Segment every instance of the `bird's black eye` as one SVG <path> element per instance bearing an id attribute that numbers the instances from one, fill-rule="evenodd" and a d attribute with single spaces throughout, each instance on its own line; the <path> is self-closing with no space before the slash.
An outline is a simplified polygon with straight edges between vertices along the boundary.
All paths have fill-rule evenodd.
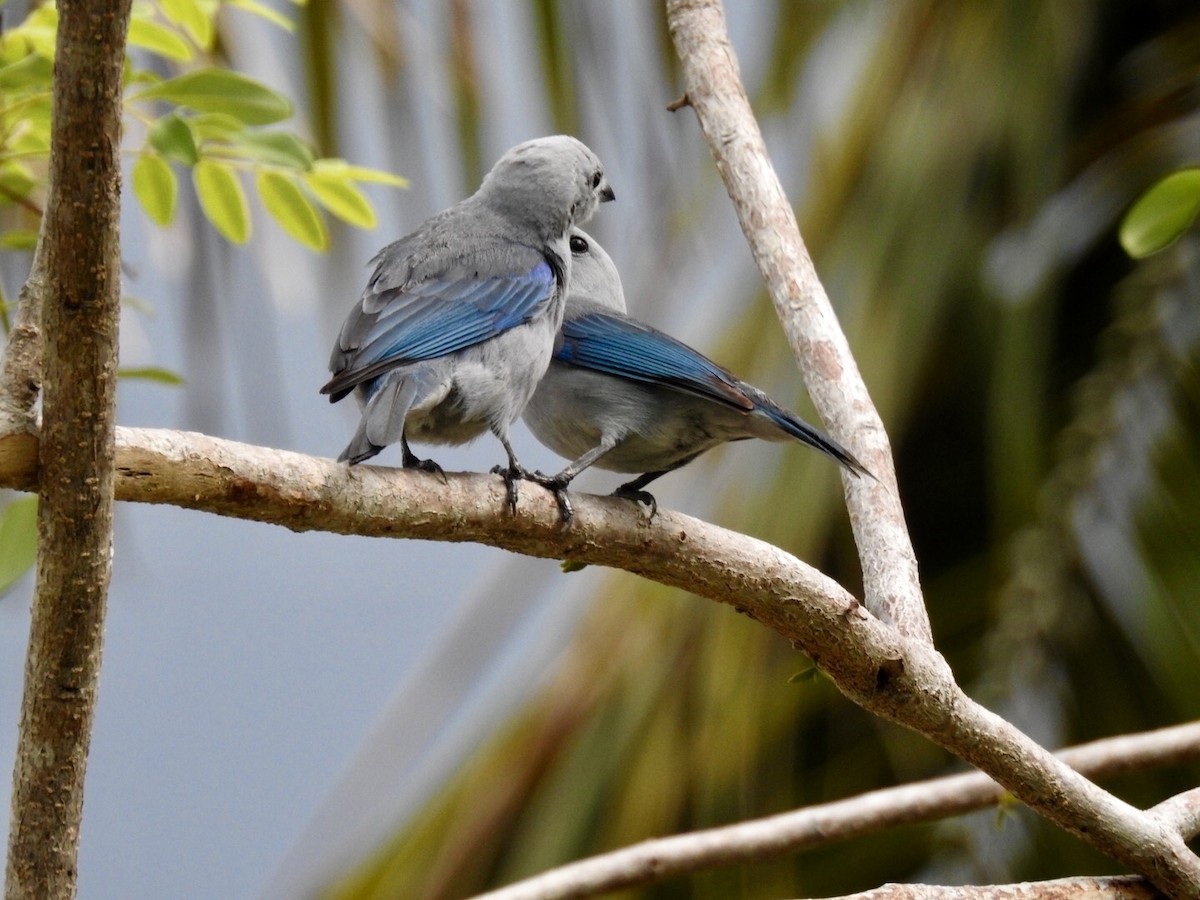
<path id="1" fill-rule="evenodd" d="M 581 255 L 587 253 L 589 249 L 589 243 L 583 238 L 573 234 L 569 239 L 569 246 L 572 253 L 576 255 Z"/>
<path id="2" fill-rule="evenodd" d="M 602 180 L 602 172 L 598 170 L 594 173 L 591 183 L 593 189 L 598 189 Z"/>

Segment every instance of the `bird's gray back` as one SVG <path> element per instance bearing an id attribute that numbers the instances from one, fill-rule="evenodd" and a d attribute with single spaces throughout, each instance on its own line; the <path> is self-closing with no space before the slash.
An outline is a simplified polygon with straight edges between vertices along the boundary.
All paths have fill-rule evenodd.
<path id="1" fill-rule="evenodd" d="M 370 312 L 377 298 L 429 280 L 449 281 L 523 275 L 544 259 L 555 269 L 560 281 L 564 264 L 552 247 L 531 229 L 520 223 L 509 222 L 502 215 L 473 196 L 429 219 L 418 230 L 383 248 L 368 264 L 375 267 L 363 295 L 363 307 Z"/>

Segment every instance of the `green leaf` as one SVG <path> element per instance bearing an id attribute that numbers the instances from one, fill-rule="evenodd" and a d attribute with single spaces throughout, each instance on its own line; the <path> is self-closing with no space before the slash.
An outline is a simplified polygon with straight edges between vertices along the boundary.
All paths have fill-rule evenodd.
<path id="1" fill-rule="evenodd" d="M 53 64 L 49 59 L 37 54 L 30 54 L 0 69 L 0 91 L 10 92 L 26 89 L 48 89 L 52 80 Z"/>
<path id="2" fill-rule="evenodd" d="M 294 31 L 295 25 L 291 20 L 257 0 L 226 0 L 228 5 L 251 13 L 272 23 L 289 32 Z"/>
<path id="3" fill-rule="evenodd" d="M 1200 212 L 1200 168 L 1189 168 L 1169 175 L 1155 184 L 1137 200 L 1121 222 L 1119 234 L 1121 244 L 1131 257 L 1142 258 L 1166 248 L 1190 228 Z"/>
<path id="4" fill-rule="evenodd" d="M 22 163 L 11 159 L 0 162 L 0 205 L 6 205 L 12 202 L 13 198 L 25 198 L 31 193 L 37 182 L 31 169 Z"/>
<path id="5" fill-rule="evenodd" d="M 212 48 L 214 33 L 213 18 L 194 0 L 159 0 L 159 6 L 167 19 L 183 29 L 198 46 L 207 50 Z"/>
<path id="6" fill-rule="evenodd" d="M 33 565 L 36 559 L 38 497 L 28 496 L 11 501 L 0 512 L 0 594 L 7 592 Z"/>
<path id="7" fill-rule="evenodd" d="M 134 367 L 132 368 L 119 368 L 118 373 L 118 378 L 146 380 L 173 386 L 183 385 L 185 381 L 181 375 L 170 370 L 160 367 Z"/>
<path id="8" fill-rule="evenodd" d="M 156 120 L 151 127 L 147 139 L 149 144 L 163 156 L 188 166 L 194 166 L 199 160 L 200 156 L 195 136 L 188 122 L 176 112 L 170 112 Z"/>
<path id="9" fill-rule="evenodd" d="M 292 113 L 291 103 L 286 98 L 257 81 L 235 72 L 214 68 L 203 68 L 157 84 L 137 94 L 135 99 L 157 99 L 169 101 L 199 112 L 222 113 L 232 116 L 247 124 L 256 125 L 271 124 L 289 118 Z"/>
<path id="10" fill-rule="evenodd" d="M 158 23 L 139 18 L 132 18 L 129 24 L 128 43 L 148 50 L 158 55 L 177 61 L 189 61 L 193 55 L 191 47 L 174 31 Z"/>
<path id="11" fill-rule="evenodd" d="M 231 142 L 230 150 L 262 162 L 274 165 L 306 171 L 313 165 L 314 155 L 312 148 L 291 132 L 274 131 L 276 132 L 245 132 Z"/>
<path id="12" fill-rule="evenodd" d="M 49 144 L 52 98 L 49 83 L 44 91 L 25 95 L 19 99 L 14 95 L 10 95 L 8 104 L 4 107 L 4 121 L 12 123 L 11 142 L 8 146 L 8 156 L 25 155 L 31 152 L 47 152 Z"/>
<path id="13" fill-rule="evenodd" d="M 352 165 L 340 159 L 321 159 L 314 164 L 314 171 L 326 172 L 341 175 L 355 181 L 384 184 L 390 186 L 400 188 L 407 188 L 409 184 L 408 179 L 380 170 Z"/>
<path id="14" fill-rule="evenodd" d="M 47 118 L 44 125 L 29 117 L 25 117 L 13 130 L 9 140 L 8 147 L 9 153 L 13 156 L 34 156 L 49 153 L 50 145 L 50 138 Z"/>
<path id="15" fill-rule="evenodd" d="M 17 27 L 4 34 L 5 43 L 20 43 L 48 60 L 54 60 L 58 18 L 57 11 L 53 5 L 48 4 L 34 9 Z"/>
<path id="16" fill-rule="evenodd" d="M 788 683 L 791 684 L 803 683 L 813 681 L 819 674 L 819 670 L 817 666 L 813 665 L 808 668 L 800 671 L 794 674 L 788 678 Z"/>
<path id="17" fill-rule="evenodd" d="M 162 76 L 152 71 L 144 69 L 133 69 L 127 66 L 127 70 L 124 76 L 124 81 L 126 89 L 131 89 L 136 86 L 151 85 L 161 84 L 164 79 Z"/>
<path id="18" fill-rule="evenodd" d="M 328 246 L 328 236 L 324 223 L 315 207 L 288 175 L 268 170 L 258 172 L 256 182 L 258 191 L 266 209 L 288 234 L 309 248 L 323 252 Z"/>
<path id="19" fill-rule="evenodd" d="M 0 233 L 0 249 L 6 250 L 23 251 L 33 250 L 36 246 L 38 234 L 34 229 L 13 228 Z"/>
<path id="20" fill-rule="evenodd" d="M 564 573 L 571 573 L 584 570 L 588 567 L 587 563 L 576 561 L 565 560 L 560 563 L 560 570 Z"/>
<path id="21" fill-rule="evenodd" d="M 366 229 L 374 228 L 376 224 L 376 216 L 368 198 L 348 178 L 327 172 L 309 172 L 304 175 L 305 184 L 324 207 L 331 213 L 349 224 Z"/>
<path id="22" fill-rule="evenodd" d="M 233 168 L 227 164 L 202 158 L 193 169 L 193 179 L 202 209 L 215 228 L 229 241 L 236 244 L 243 244 L 249 239 L 250 231 L 249 211 L 244 190 Z"/>
<path id="23" fill-rule="evenodd" d="M 142 153 L 134 165 L 132 172 L 132 182 L 135 195 L 152 221 L 161 226 L 169 225 L 172 221 L 175 213 L 177 192 L 177 179 L 169 163 L 160 156 L 152 153 Z"/>
<path id="24" fill-rule="evenodd" d="M 197 138 L 202 141 L 209 140 L 227 141 L 243 133 L 246 128 L 244 122 L 232 116 L 220 113 L 201 113 L 188 118 L 188 122 Z"/>

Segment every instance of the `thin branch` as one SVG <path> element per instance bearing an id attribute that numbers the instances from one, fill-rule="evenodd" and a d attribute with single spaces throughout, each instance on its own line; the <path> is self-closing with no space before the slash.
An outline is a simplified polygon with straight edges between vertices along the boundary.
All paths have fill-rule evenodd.
<path id="1" fill-rule="evenodd" d="M 688 104 L 694 109 L 754 257 L 765 280 L 813 402 L 832 435 L 850 447 L 879 480 L 843 476 L 849 513 L 862 566 L 867 607 L 907 635 L 933 642 L 919 581 L 916 561 L 901 506 L 888 437 L 800 235 L 795 215 L 770 161 L 765 144 L 744 89 L 719 0 L 667 0 L 668 23 L 682 66 Z"/>
<path id="2" fill-rule="evenodd" d="M 150 429 L 117 429 L 117 498 L 168 504 L 283 525 L 292 529 L 451 541 L 474 541 L 529 555 L 612 566 L 725 603 L 779 633 L 812 658 L 850 699 L 872 712 L 915 730 L 988 774 L 1027 805 L 1176 896 L 1198 895 L 1200 864 L 1177 833 L 1158 819 L 1117 799 L 1066 766 L 1010 724 L 968 698 L 957 685 L 945 661 L 923 640 L 907 638 L 869 613 L 835 581 L 771 544 L 666 510 L 648 521 L 634 505 L 618 499 L 576 495 L 576 518 L 570 530 L 562 531 L 552 494 L 533 485 L 523 485 L 517 515 L 507 514 L 500 478 L 481 475 L 450 475 L 445 483 L 424 473 L 365 466 L 351 468 L 326 460 L 189 433 Z M 30 486 L 37 463 L 6 452 L 0 439 L 0 460 L 18 461 L 17 468 L 0 472 L 0 486 Z"/>
<path id="3" fill-rule="evenodd" d="M 0 435 L 16 432 L 35 433 L 35 404 L 41 384 L 42 347 L 41 332 L 41 315 L 46 273 L 45 260 L 45 241 L 39 238 L 31 270 L 19 294 L 16 312 L 5 350 L 0 378 Z M 44 231 L 45 218 L 41 224 Z"/>
<path id="4" fill-rule="evenodd" d="M 39 210 L 39 233 L 29 273 L 18 295 L 16 311 L 0 367 L 0 435 L 21 432 L 34 435 L 36 429 L 36 402 L 41 386 L 43 349 L 41 323 L 47 271 L 47 217 Z"/>
<path id="5" fill-rule="evenodd" d="M 829 899 L 834 900 L 1162 900 L 1163 895 L 1142 879 L 1128 876 L 1112 877 L 1080 877 L 1019 884 L 975 886 L 939 886 L 912 884 L 889 884 L 866 892 Z"/>
<path id="6" fill-rule="evenodd" d="M 1195 838 L 1200 832 L 1200 788 L 1195 788 L 1165 800 L 1150 810 L 1151 814 L 1161 819 L 1167 827 L 1177 830 L 1188 840 Z"/>
<path id="7" fill-rule="evenodd" d="M 84 781 L 100 661 L 105 605 L 111 568 L 115 405 L 120 284 L 119 254 L 121 85 L 130 0 L 60 0 L 55 63 L 49 194 L 34 278 L 25 299 L 42 297 L 41 326 L 46 342 L 39 361 L 36 331 L 18 333 L 19 359 L 10 344 L 4 387 L 7 417 L 27 414 L 35 392 L 38 363 L 43 365 L 44 392 L 39 465 L 38 562 L 15 767 L 5 889 L 6 898 L 74 898 Z M 36 300 L 23 304 L 20 327 L 36 325 Z"/>
<path id="8" fill-rule="evenodd" d="M 932 821 L 981 809 L 999 802 L 1009 794 L 985 774 L 974 772 L 897 786 L 773 816 L 665 838 L 655 839 L 572 863 L 479 896 L 479 900 L 559 900 L 599 895 L 722 866 L 764 861 L 904 825 Z M 1101 740 L 1060 751 L 1057 757 L 1079 772 L 1093 778 L 1200 759 L 1200 721 L 1183 725 Z M 1153 810 L 1189 839 L 1200 827 L 1180 812 L 1181 799 L 1200 793 L 1200 789 L 1168 800 Z"/>

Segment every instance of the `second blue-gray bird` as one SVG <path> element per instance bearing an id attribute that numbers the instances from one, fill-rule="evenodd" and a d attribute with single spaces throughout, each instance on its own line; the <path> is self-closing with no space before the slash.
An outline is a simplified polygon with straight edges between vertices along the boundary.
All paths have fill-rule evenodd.
<path id="1" fill-rule="evenodd" d="M 414 232 L 386 247 L 370 262 L 374 268 L 363 294 L 343 325 L 330 362 L 332 378 L 321 390 L 333 403 L 354 392 L 363 410 L 358 429 L 339 458 L 354 465 L 375 455 L 387 445 L 400 442 L 403 467 L 441 473 L 438 464 L 414 456 L 408 440 L 461 445 L 489 429 L 504 446 L 508 468 L 495 467 L 507 483 L 509 507 L 516 509 L 516 480 L 525 476 L 508 439 L 509 426 L 519 417 L 549 363 L 562 317 L 572 262 L 567 236 L 574 223 L 586 221 L 601 201 L 614 199 L 598 158 L 578 140 L 562 135 L 529 141 L 512 148 L 495 164 L 475 194 L 428 220 Z"/>
<path id="2" fill-rule="evenodd" d="M 657 330 L 625 315 L 625 299 L 616 267 L 601 246 L 578 227 L 571 232 L 572 278 L 559 345 L 547 372 L 524 413 L 524 419 L 541 443 L 573 461 L 554 477 L 536 473 L 533 479 L 554 491 L 564 521 L 571 521 L 572 509 L 564 490 L 574 477 L 591 465 L 610 471 L 644 473 L 613 492 L 656 508 L 654 497 L 642 489 L 653 480 L 725 442 L 756 438 L 774 441 L 797 440 L 832 457 L 854 474 L 871 474 L 847 450 L 699 352 Z"/>

